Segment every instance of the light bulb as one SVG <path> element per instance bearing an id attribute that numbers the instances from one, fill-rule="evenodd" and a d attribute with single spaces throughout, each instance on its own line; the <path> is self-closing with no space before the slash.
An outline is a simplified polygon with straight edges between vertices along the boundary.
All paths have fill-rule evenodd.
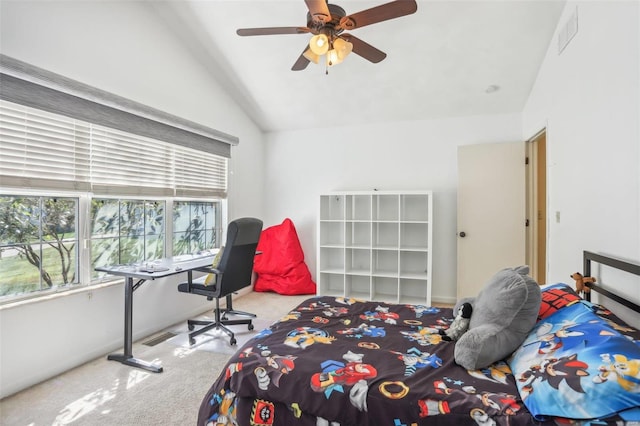
<path id="1" fill-rule="evenodd" d="M 312 37 L 309 44 L 311 51 L 317 55 L 324 55 L 329 49 L 329 42 L 328 37 L 324 34 L 317 34 Z"/>
<path id="2" fill-rule="evenodd" d="M 342 62 L 343 59 L 339 56 L 338 52 L 336 49 L 332 49 L 327 52 L 327 65 L 329 66 L 333 66 L 338 64 Z"/>

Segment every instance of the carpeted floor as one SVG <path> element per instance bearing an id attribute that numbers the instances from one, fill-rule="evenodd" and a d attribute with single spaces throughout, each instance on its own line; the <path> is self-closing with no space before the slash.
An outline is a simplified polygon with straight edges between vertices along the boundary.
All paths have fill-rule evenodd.
<path id="1" fill-rule="evenodd" d="M 224 366 L 230 355 L 253 335 L 280 318 L 301 302 L 312 296 L 284 296 L 273 293 L 251 293 L 234 299 L 234 309 L 256 313 L 255 328 L 251 333 L 245 325 L 233 326 L 238 344 L 232 348 L 228 343 L 228 337 L 216 338 L 216 332 L 198 337 L 194 346 L 190 347 L 187 342 L 186 324 L 182 323 L 156 334 L 156 336 L 171 337 L 153 346 L 145 345 L 154 335 L 133 344 L 134 356 L 162 365 L 165 372 L 158 374 L 149 372 L 107 360 L 106 355 L 0 401 L 0 424 L 5 426 L 78 425 L 95 426 L 194 425 L 201 400 Z"/>
<path id="2" fill-rule="evenodd" d="M 181 348 L 186 349 L 192 347 L 198 350 L 231 355 L 241 346 L 258 332 L 263 329 L 268 327 L 274 322 L 272 321 L 260 318 L 254 318 L 252 321 L 254 326 L 253 330 L 249 331 L 247 326 L 243 325 L 230 326 L 229 328 L 234 332 L 234 336 L 237 341 L 235 346 L 229 345 L 229 336 L 220 330 L 212 330 L 204 334 L 195 337 L 195 343 L 193 346 L 189 345 L 188 332 L 186 324 L 182 324 L 178 327 L 169 329 L 169 333 L 176 334 L 165 341 L 169 343 Z M 206 320 L 213 320 L 213 315 L 208 315 L 200 318 Z M 235 319 L 236 317 L 229 316 L 230 319 Z M 237 317 L 240 319 L 244 317 Z"/>

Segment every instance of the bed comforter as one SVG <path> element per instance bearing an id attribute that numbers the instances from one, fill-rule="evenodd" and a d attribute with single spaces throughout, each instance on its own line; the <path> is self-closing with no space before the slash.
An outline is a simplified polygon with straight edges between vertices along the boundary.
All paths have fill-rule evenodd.
<path id="1" fill-rule="evenodd" d="M 199 425 L 391 425 L 539 425 L 556 423 L 535 421 L 524 406 L 509 367 L 504 361 L 483 370 L 467 371 L 454 362 L 454 342 L 443 341 L 441 333 L 453 320 L 453 310 L 417 305 L 390 304 L 331 297 L 313 297 L 302 303 L 283 318 L 251 339 L 232 356 L 225 368 L 204 399 L 199 414 Z"/>

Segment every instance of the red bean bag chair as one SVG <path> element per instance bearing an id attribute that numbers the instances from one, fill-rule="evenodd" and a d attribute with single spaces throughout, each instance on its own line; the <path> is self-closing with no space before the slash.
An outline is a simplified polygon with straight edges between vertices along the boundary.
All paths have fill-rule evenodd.
<path id="1" fill-rule="evenodd" d="M 288 217 L 281 224 L 264 229 L 261 234 L 257 249 L 261 254 L 255 256 L 254 265 L 254 272 L 258 275 L 254 284 L 254 291 L 263 292 L 271 291 L 285 295 L 316 294 L 316 285 L 304 260 L 304 254 L 293 223 Z"/>

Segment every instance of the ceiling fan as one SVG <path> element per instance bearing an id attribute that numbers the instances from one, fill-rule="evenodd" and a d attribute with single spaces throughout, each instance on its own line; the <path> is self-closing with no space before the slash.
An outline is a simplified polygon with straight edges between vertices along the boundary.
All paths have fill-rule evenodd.
<path id="1" fill-rule="evenodd" d="M 373 63 L 377 63 L 386 58 L 386 54 L 378 49 L 351 34 L 343 32 L 347 30 L 352 30 L 380 22 L 400 17 L 414 13 L 417 9 L 417 4 L 415 0 L 397 0 L 349 15 L 339 6 L 329 3 L 325 0 L 304 0 L 308 9 L 307 18 L 307 25 L 303 27 L 281 27 L 249 28 L 237 29 L 237 35 L 244 36 L 294 34 L 313 34 L 312 38 L 292 67 L 293 72 L 305 69 L 310 62 L 318 63 L 320 58 L 325 54 L 327 67 L 340 63 L 352 51 Z"/>

